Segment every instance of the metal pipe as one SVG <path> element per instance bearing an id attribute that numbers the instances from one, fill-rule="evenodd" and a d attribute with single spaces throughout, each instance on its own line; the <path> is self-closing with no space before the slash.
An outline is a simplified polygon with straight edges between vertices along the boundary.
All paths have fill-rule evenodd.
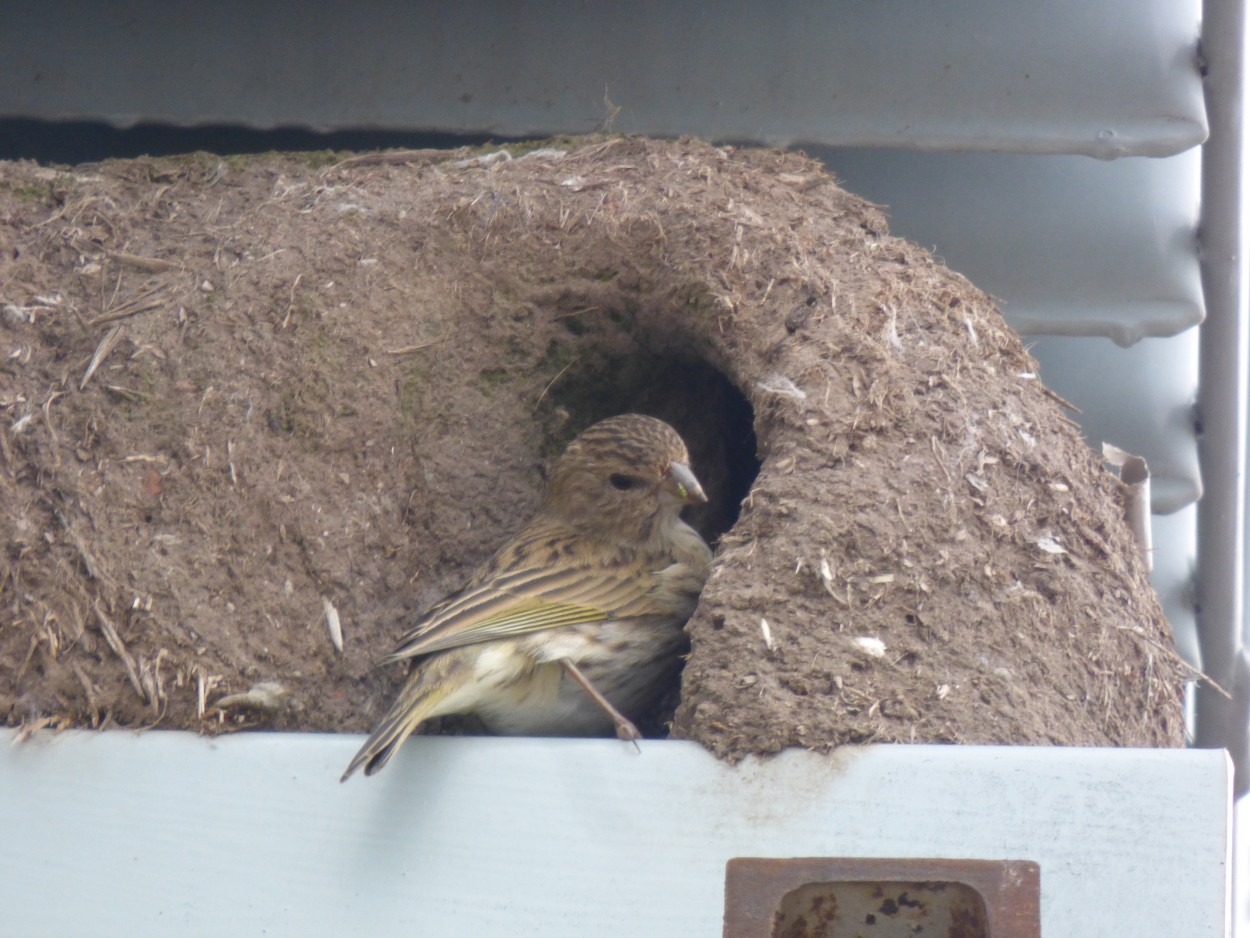
<path id="1" fill-rule="evenodd" d="M 1200 334 L 1198 407 L 1201 430 L 1200 449 L 1204 494 L 1198 506 L 1197 582 L 1199 635 L 1203 672 L 1232 694 L 1233 700 L 1204 682 L 1197 689 L 1195 743 L 1200 747 L 1225 748 L 1242 757 L 1237 765 L 1237 790 L 1244 791 L 1250 783 L 1250 767 L 1245 764 L 1248 713 L 1234 679 L 1246 672 L 1237 665 L 1243 634 L 1247 359 L 1247 321 L 1243 216 L 1244 211 L 1243 168 L 1246 13 L 1244 0 L 1204 0 L 1201 52 L 1205 70 L 1205 98 L 1211 135 L 1203 148 L 1199 247 L 1207 317 Z"/>

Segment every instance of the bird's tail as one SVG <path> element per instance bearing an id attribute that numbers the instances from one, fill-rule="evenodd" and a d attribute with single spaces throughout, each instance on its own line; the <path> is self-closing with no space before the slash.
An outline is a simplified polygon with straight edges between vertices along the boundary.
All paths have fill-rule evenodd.
<path id="1" fill-rule="evenodd" d="M 372 732 L 362 747 L 350 762 L 339 781 L 344 782 L 363 764 L 366 777 L 372 775 L 384 767 L 405 740 L 426 720 L 435 715 L 439 704 L 448 693 L 448 687 L 435 685 L 431 686 L 419 671 L 409 678 L 396 700 L 382 721 Z"/>

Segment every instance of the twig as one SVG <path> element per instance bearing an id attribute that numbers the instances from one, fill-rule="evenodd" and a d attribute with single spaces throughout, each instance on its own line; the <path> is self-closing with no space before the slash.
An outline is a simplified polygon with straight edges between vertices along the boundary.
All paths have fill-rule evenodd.
<path id="1" fill-rule="evenodd" d="M 197 719 L 203 719 L 207 710 L 206 703 L 207 695 L 221 682 L 221 675 L 207 675 L 198 665 L 195 669 L 197 685 Z"/>
<path id="2" fill-rule="evenodd" d="M 541 402 L 554 384 L 567 372 L 572 365 L 579 361 L 581 356 L 577 356 L 568 362 L 550 381 L 540 394 L 535 403 L 536 408 Z"/>
<path id="3" fill-rule="evenodd" d="M 117 321 L 158 307 L 162 304 L 163 298 L 152 299 L 166 288 L 162 285 L 154 288 L 139 296 L 134 298 L 119 306 L 104 312 L 88 320 L 87 325 L 92 326 Z"/>
<path id="4" fill-rule="evenodd" d="M 1055 392 L 1043 385 L 1039 384 L 1039 388 L 1045 395 L 1053 400 L 1063 407 L 1077 414 L 1082 414 L 1081 409 L 1071 403 Z"/>
<path id="5" fill-rule="evenodd" d="M 101 631 L 110 647 L 124 664 L 128 678 L 136 692 L 145 703 L 150 702 L 138 674 L 134 660 L 127 650 L 114 625 L 102 611 L 98 598 L 94 604 L 94 608 Z"/>
<path id="6" fill-rule="evenodd" d="M 99 716 L 100 708 L 90 680 L 81 665 L 77 662 L 71 662 L 71 668 L 86 696 L 88 709 L 91 714 L 92 727 L 97 729 L 99 722 Z"/>
<path id="7" fill-rule="evenodd" d="M 1183 669 L 1189 672 L 1198 680 L 1206 683 L 1226 699 L 1232 700 L 1232 695 L 1225 689 L 1201 670 L 1190 664 L 1173 649 L 1147 636 L 1139 627 L 1125 626 L 1117 626 L 1118 630 L 1131 632 L 1169 657 Z"/>
<path id="8" fill-rule="evenodd" d="M 79 534 L 70 524 L 60 508 L 49 502 L 50 507 L 66 532 L 82 560 L 89 577 L 97 580 L 101 579 L 99 569 L 92 554 Z"/>
<path id="9" fill-rule="evenodd" d="M 275 711 L 281 708 L 291 696 L 290 691 L 277 681 L 259 682 L 246 692 L 224 696 L 213 703 L 209 709 L 221 711 L 239 707 L 270 711 Z"/>
<path id="10" fill-rule="evenodd" d="M 293 282 L 290 291 L 288 306 L 283 320 L 278 329 L 285 329 L 289 323 L 294 309 L 295 296 L 296 290 L 302 278 L 302 272 L 296 276 Z"/>
<path id="11" fill-rule="evenodd" d="M 178 263 L 158 258 L 148 257 L 121 252 L 109 252 L 108 256 L 113 260 L 122 265 L 131 267 L 146 272 L 155 273 L 178 269 L 180 265 Z"/>
<path id="12" fill-rule="evenodd" d="M 362 166 L 403 164 L 413 162 L 429 162 L 453 159 L 467 151 L 466 147 L 460 150 L 452 151 L 433 149 L 425 149 L 403 150 L 361 154 L 350 157 L 328 168 L 332 170 Z"/>
<path id="13" fill-rule="evenodd" d="M 86 385 L 99 366 L 108 356 L 121 336 L 123 326 L 119 325 L 114 327 L 102 338 L 80 382 L 80 391 L 84 389 Z"/>
<path id="14" fill-rule="evenodd" d="M 411 354 L 441 343 L 447 340 L 447 336 L 429 340 L 417 344 L 384 350 L 388 354 L 396 356 Z"/>

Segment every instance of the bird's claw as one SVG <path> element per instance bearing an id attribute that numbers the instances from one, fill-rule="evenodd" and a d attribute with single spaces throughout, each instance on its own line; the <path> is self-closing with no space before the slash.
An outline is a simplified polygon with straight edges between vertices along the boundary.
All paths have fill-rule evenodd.
<path id="1" fill-rule="evenodd" d="M 615 722 L 617 738 L 623 741 L 633 743 L 635 750 L 641 752 L 638 741 L 643 738 L 641 734 L 632 722 L 623 718 Z"/>

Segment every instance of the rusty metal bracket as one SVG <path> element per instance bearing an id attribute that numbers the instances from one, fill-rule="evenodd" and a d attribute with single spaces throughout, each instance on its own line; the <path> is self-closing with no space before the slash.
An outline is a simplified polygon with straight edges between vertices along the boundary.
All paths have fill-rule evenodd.
<path id="1" fill-rule="evenodd" d="M 724 938 L 840 938 L 846 936 L 889 938 L 922 934 L 940 938 L 1040 938 L 1040 868 L 1036 862 L 942 859 L 813 858 L 734 858 L 727 862 Z"/>

